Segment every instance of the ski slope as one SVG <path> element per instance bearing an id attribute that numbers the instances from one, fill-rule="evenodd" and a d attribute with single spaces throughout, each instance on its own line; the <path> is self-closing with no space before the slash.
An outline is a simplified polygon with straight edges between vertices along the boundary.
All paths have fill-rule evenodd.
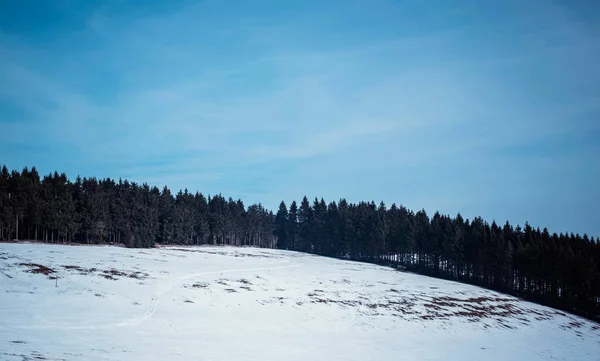
<path id="1" fill-rule="evenodd" d="M 600 353 L 600 325 L 575 316 L 481 288 L 402 272 L 379 266 L 336 260 L 293 252 L 261 249 L 224 247 L 169 247 L 143 250 L 112 247 L 43 245 L 37 244 L 0 244 L 0 360 L 368 360 L 598 360 Z"/>

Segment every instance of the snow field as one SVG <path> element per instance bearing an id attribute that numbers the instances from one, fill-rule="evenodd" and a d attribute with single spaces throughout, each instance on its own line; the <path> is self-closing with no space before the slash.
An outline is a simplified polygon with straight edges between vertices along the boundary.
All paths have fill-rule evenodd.
<path id="1" fill-rule="evenodd" d="M 277 250 L 224 247 L 169 247 L 143 250 L 111 247 L 64 246 L 32 244 L 0 244 L 0 360 L 374 360 L 391 359 L 424 360 L 597 360 L 600 353 L 600 325 L 581 318 L 481 288 L 397 271 L 389 268 Z"/>

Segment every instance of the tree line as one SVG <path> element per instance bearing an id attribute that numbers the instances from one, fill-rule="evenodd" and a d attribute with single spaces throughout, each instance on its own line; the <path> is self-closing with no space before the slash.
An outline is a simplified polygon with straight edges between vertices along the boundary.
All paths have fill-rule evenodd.
<path id="1" fill-rule="evenodd" d="M 49 174 L 41 178 L 35 168 L 10 171 L 3 165 L 0 175 L 0 240 L 24 239 L 58 243 L 76 242 L 91 244 L 107 243 L 122 244 L 128 247 L 152 247 L 155 243 L 195 245 L 205 244 L 267 247 L 301 251 L 326 256 L 388 265 L 422 274 L 481 286 L 595 319 L 600 317 L 600 246 L 597 239 L 570 233 L 552 234 L 526 223 L 524 227 L 486 222 L 480 217 L 465 219 L 459 214 L 453 217 L 437 212 L 430 217 L 424 209 L 416 212 L 401 206 L 370 202 L 350 203 L 343 199 L 331 202 L 316 198 L 312 202 L 305 196 L 299 204 L 293 201 L 288 206 L 282 201 L 275 215 L 258 203 L 246 207 L 241 200 L 227 199 L 220 195 L 208 196 L 183 190 L 174 195 L 166 186 L 162 189 L 128 181 L 77 177 L 73 183 L 62 173 Z"/>
<path id="2" fill-rule="evenodd" d="M 155 243 L 196 245 L 209 244 L 249 245 L 263 247 L 275 247 L 276 238 L 273 234 L 274 215 L 260 204 L 245 207 L 241 200 L 225 199 L 222 195 L 206 196 L 201 193 L 192 194 L 186 190 L 173 194 L 166 186 L 161 190 L 155 187 L 128 181 L 77 177 L 74 182 L 69 181 L 66 175 L 55 172 L 40 178 L 36 168 L 10 171 L 3 165 L 0 175 L 0 240 L 34 240 L 55 243 L 122 244 L 128 247 L 153 247 Z"/>

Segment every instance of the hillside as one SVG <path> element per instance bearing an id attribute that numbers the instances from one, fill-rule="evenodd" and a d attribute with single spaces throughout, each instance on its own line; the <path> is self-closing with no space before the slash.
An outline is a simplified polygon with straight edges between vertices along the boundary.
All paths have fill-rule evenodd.
<path id="1" fill-rule="evenodd" d="M 570 233 L 553 233 L 525 222 L 524 227 L 485 221 L 482 217 L 465 218 L 459 213 L 454 217 L 436 212 L 430 217 L 424 209 L 415 212 L 401 205 L 370 202 L 351 203 L 344 199 L 329 202 L 316 198 L 311 203 L 305 195 L 301 202 L 281 203 L 276 213 L 259 204 L 245 205 L 243 201 L 225 197 L 219 194 L 208 197 L 199 192 L 180 191 L 175 195 L 166 186 L 162 189 L 129 181 L 78 177 L 72 183 L 64 173 L 49 174 L 41 178 L 35 167 L 10 172 L 4 165 L 0 172 L 0 207 L 0 241 L 30 240 L 48 243 L 121 244 L 131 248 L 152 248 L 155 244 L 170 245 L 214 245 L 250 246 L 291 250 L 343 259 L 389 265 L 423 275 L 458 281 L 517 296 L 530 301 L 600 321 L 600 245 L 594 237 Z"/>
<path id="2" fill-rule="evenodd" d="M 132 249 L 103 246 L 90 247 L 29 244 L 0 244 L 0 360 L 377 360 L 396 359 L 419 360 L 596 360 L 600 352 L 600 325 L 576 316 L 477 287 L 423 276 L 378 266 L 279 250 L 225 247 L 171 247 L 151 249 Z"/>

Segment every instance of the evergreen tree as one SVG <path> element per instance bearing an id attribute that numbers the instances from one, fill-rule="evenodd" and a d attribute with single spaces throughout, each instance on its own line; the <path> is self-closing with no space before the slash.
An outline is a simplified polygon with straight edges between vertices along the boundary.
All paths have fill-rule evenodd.
<path id="1" fill-rule="evenodd" d="M 312 250 L 312 243 L 311 238 L 313 234 L 312 230 L 313 222 L 313 210 L 306 196 L 304 196 L 298 211 L 298 246 L 297 250 L 306 251 L 308 252 Z"/>
<path id="2" fill-rule="evenodd" d="M 275 218 L 275 229 L 274 234 L 277 238 L 277 247 L 281 249 L 289 249 L 289 242 L 288 237 L 289 233 L 288 231 L 289 227 L 288 212 L 287 206 L 283 200 L 280 204 L 278 211 Z"/>
<path id="3" fill-rule="evenodd" d="M 296 201 L 292 201 L 288 212 L 289 232 L 288 238 L 289 240 L 290 249 L 296 249 L 297 245 L 298 233 L 299 232 L 298 227 L 298 209 Z"/>

